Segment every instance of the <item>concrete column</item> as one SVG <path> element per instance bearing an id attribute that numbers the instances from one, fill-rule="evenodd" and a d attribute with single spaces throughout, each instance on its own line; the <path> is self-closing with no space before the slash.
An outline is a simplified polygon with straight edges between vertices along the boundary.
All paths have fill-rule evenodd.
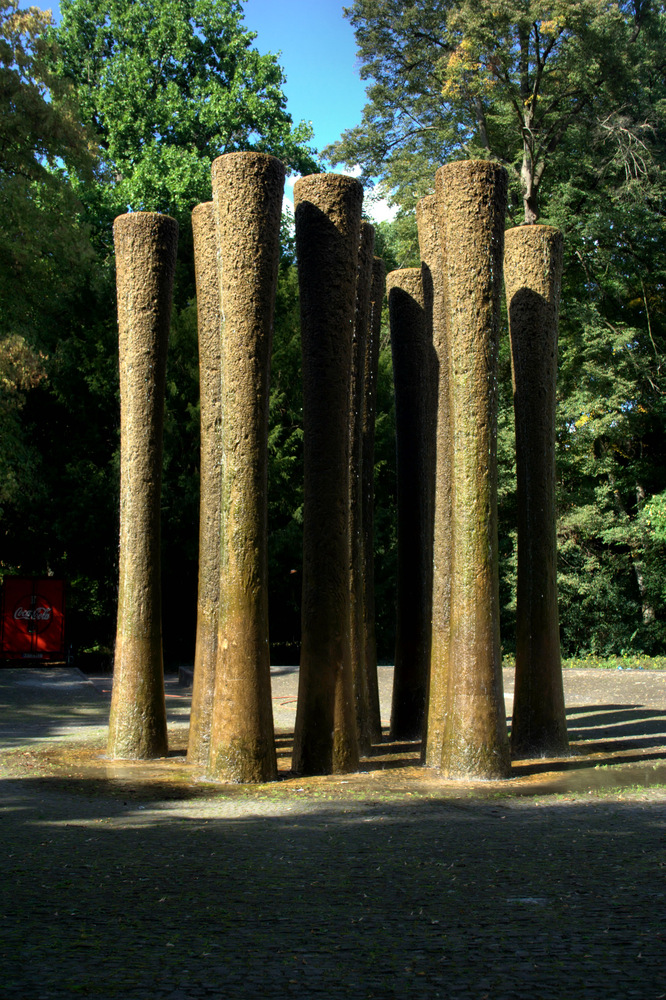
<path id="1" fill-rule="evenodd" d="M 439 224 L 436 195 L 429 195 L 418 201 L 416 209 L 426 320 L 430 327 L 432 344 L 431 398 L 433 434 L 431 463 L 432 491 L 432 525 L 431 536 L 432 572 L 430 658 L 428 682 L 427 717 L 423 742 L 423 754 L 426 765 L 436 767 L 440 764 L 449 676 L 448 646 L 449 642 L 451 571 L 451 423 L 449 385 L 449 346 L 448 323 L 444 293 L 444 248 L 442 244 L 444 234 Z"/>
<path id="2" fill-rule="evenodd" d="M 208 774 L 215 779 L 240 782 L 264 782 L 277 778 L 271 694 L 268 623 L 267 512 L 267 445 L 270 359 L 279 255 L 279 239 L 285 168 L 279 159 L 262 153 L 229 153 L 215 160 L 212 167 L 213 192 L 218 235 L 222 324 L 221 359 L 222 408 L 222 476 L 219 620 L 215 687 Z"/>
<path id="3" fill-rule="evenodd" d="M 200 504 L 198 601 L 194 672 L 187 761 L 205 767 L 209 758 L 218 634 L 220 573 L 221 445 L 221 321 L 217 241 L 213 201 L 195 206 L 192 215 L 197 302 L 200 388 Z"/>
<path id="4" fill-rule="evenodd" d="M 381 322 L 385 283 L 385 267 L 382 259 L 373 258 L 370 298 L 370 312 L 364 364 L 364 392 L 362 460 L 363 601 L 364 623 L 365 662 L 367 678 L 372 741 L 381 740 L 381 718 L 378 685 L 375 621 L 374 560 L 374 469 L 376 402 L 379 349 L 381 336 Z"/>
<path id="5" fill-rule="evenodd" d="M 430 372 L 432 367 L 430 329 L 426 314 L 421 268 L 408 268 L 388 273 L 387 284 L 395 392 L 396 429 L 398 554 L 396 647 L 391 720 L 391 734 L 394 739 L 415 739 L 420 737 L 423 724 L 430 656 L 432 557 L 431 481 Z"/>
<path id="6" fill-rule="evenodd" d="M 304 409 L 304 490 L 302 644 L 293 764 L 295 771 L 307 774 L 342 772 L 356 769 L 359 760 L 350 654 L 349 524 L 349 406 L 356 277 L 363 191 L 359 182 L 343 175 L 323 174 L 301 178 L 294 186 L 302 336 Z"/>
<path id="7" fill-rule="evenodd" d="M 370 697 L 365 655 L 363 556 L 363 508 L 362 497 L 363 427 L 365 403 L 365 370 L 374 246 L 374 229 L 368 222 L 361 225 L 356 286 L 356 308 L 352 344 L 350 407 L 349 423 L 350 436 L 350 643 L 357 730 L 360 752 L 367 754 L 370 750 L 373 740 L 381 739 L 381 727 L 377 719 L 370 720 Z"/>
<path id="8" fill-rule="evenodd" d="M 448 693 L 440 768 L 450 778 L 501 778 L 510 775 L 510 761 L 505 719 L 500 648 L 497 531 L 497 365 L 507 179 L 506 171 L 491 161 L 466 161 L 446 165 L 436 172 L 436 189 L 445 254 L 444 278 L 450 340 L 450 391 L 452 422 L 452 548 Z"/>
<path id="9" fill-rule="evenodd" d="M 138 212 L 117 217 L 113 226 L 116 257 L 121 411 L 120 548 L 118 612 L 113 685 L 107 753 L 112 758 L 147 759 L 166 755 L 167 735 L 163 671 L 161 613 L 160 510 L 166 362 L 178 233 L 177 222 L 164 214 Z"/>
<path id="10" fill-rule="evenodd" d="M 563 250 L 562 233 L 551 227 L 533 225 L 510 229 L 505 235 L 504 269 L 512 358 L 516 444 L 518 546 L 516 668 L 511 746 L 514 756 L 554 756 L 568 752 L 568 743 L 561 664 L 557 596 L 557 552 L 555 498 L 555 420 L 558 320 Z"/>

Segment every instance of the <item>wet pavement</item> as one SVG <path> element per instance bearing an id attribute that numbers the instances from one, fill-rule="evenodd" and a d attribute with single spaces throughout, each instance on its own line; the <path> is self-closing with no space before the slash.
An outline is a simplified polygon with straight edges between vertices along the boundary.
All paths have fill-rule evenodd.
<path id="1" fill-rule="evenodd" d="M 418 744 L 381 744 L 356 774 L 300 780 L 289 772 L 298 672 L 285 667 L 273 669 L 273 691 L 281 781 L 259 787 L 212 785 L 191 772 L 184 758 L 190 693 L 170 676 L 166 688 L 171 750 L 167 759 L 139 764 L 104 760 L 104 742 L 110 695 L 110 677 L 86 677 L 73 669 L 0 670 L 0 828 L 3 846 L 3 878 L 0 884 L 0 992 L 2 1000 L 57 1000 L 74 997 L 198 1000 L 205 997 L 345 997 L 567 1000 L 662 1000 L 666 995 L 666 674 L 662 672 L 579 670 L 564 672 L 572 752 L 568 758 L 516 762 L 510 782 L 447 783 L 418 766 Z M 382 716 L 388 721 L 391 668 L 381 668 Z M 511 677 L 504 681 L 510 711 Z"/>
<path id="2" fill-rule="evenodd" d="M 527 795 L 666 784 L 666 671 L 609 671 L 589 669 L 565 670 L 564 677 L 571 754 L 560 758 L 513 761 L 511 782 L 445 782 L 434 772 L 420 767 L 420 746 L 417 742 L 390 743 L 388 733 L 393 667 L 381 666 L 378 671 L 384 742 L 363 760 L 359 774 L 346 777 L 346 783 L 362 788 L 379 771 L 383 784 L 398 788 L 409 785 L 454 792 L 462 787 L 476 789 L 481 796 L 500 792 Z M 169 758 L 152 762 L 107 761 L 104 752 L 112 683 L 111 675 L 85 675 L 73 668 L 0 669 L 0 748 L 48 746 L 49 774 L 56 768 L 65 778 L 71 761 L 110 779 L 133 781 L 156 779 L 201 783 L 204 777 L 185 762 L 191 693 L 187 669 L 166 676 L 165 687 L 170 749 Z M 298 667 L 271 667 L 274 715 L 280 776 L 284 780 L 295 780 L 291 772 L 291 744 L 296 714 Z M 508 723 L 512 711 L 513 673 L 507 670 L 503 679 Z"/>

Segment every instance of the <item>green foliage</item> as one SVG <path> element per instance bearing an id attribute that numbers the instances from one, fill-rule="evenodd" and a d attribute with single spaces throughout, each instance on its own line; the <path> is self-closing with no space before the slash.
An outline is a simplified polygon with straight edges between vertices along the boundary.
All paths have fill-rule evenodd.
<path id="1" fill-rule="evenodd" d="M 26 491 L 33 497 L 38 490 L 38 485 L 34 473 L 39 460 L 39 455 L 23 432 L 21 413 L 25 403 L 26 394 L 45 378 L 44 360 L 43 356 L 31 350 L 21 335 L 13 334 L 0 337 L 0 439 L 2 443 L 0 450 L 0 518 L 3 514 L 5 504 L 16 504 Z M 4 565 L 0 561 L 0 571 Z"/>
<path id="2" fill-rule="evenodd" d="M 355 0 L 346 12 L 355 30 L 364 77 L 370 82 L 362 122 L 326 152 L 337 162 L 360 165 L 401 208 L 400 224 L 407 233 L 416 200 L 433 189 L 435 169 L 442 163 L 468 157 L 492 157 L 507 166 L 510 182 L 509 225 L 540 218 L 564 231 L 565 259 L 561 301 L 557 433 L 561 637 L 564 652 L 612 653 L 624 648 L 654 653 L 666 647 L 666 567 L 659 501 L 666 487 L 664 443 L 666 426 L 666 334 L 663 291 L 666 283 L 666 249 L 663 120 L 666 98 L 662 61 L 666 15 L 660 2 L 601 0 L 436 0 L 427 4 L 389 0 Z M 514 441 L 509 353 L 505 332 L 500 354 L 500 405 L 498 438 L 502 632 L 507 649 L 514 642 L 516 561 Z M 415 262 L 391 225 L 378 235 L 393 268 Z"/>
<path id="3" fill-rule="evenodd" d="M 56 314 L 65 292 L 73 287 L 75 269 L 91 257 L 86 230 L 78 214 L 78 204 L 69 179 L 90 177 L 93 161 L 93 146 L 78 119 L 73 91 L 48 69 L 55 49 L 45 36 L 51 15 L 34 8 L 18 11 L 18 0 L 0 2 L 0 336 L 15 333 L 34 339 L 35 329 L 44 324 L 46 317 Z"/>
<path id="4" fill-rule="evenodd" d="M 386 267 L 386 273 L 403 267 L 420 266 L 420 259 L 415 214 L 408 212 L 400 212 L 392 222 L 385 221 L 375 224 L 375 255 L 383 259 Z"/>
<path id="5" fill-rule="evenodd" d="M 303 425 L 299 295 L 297 270 L 287 241 L 278 277 L 271 371 L 268 447 L 269 594 L 271 654 L 273 662 L 297 663 L 300 640 L 300 607 L 302 575 L 303 451 Z M 289 218 L 285 217 L 283 229 L 287 235 L 290 231 Z"/>
<path id="6" fill-rule="evenodd" d="M 395 651 L 397 555 L 397 527 L 395 514 L 397 499 L 395 417 L 392 359 L 388 328 L 388 311 L 385 304 L 378 367 L 375 438 L 375 478 L 374 523 L 375 548 L 374 569 L 377 652 L 380 661 L 392 663 Z"/>
<path id="7" fill-rule="evenodd" d="M 68 613 L 70 639 L 83 647 L 112 644 L 115 627 L 118 519 L 118 407 L 115 281 L 111 224 L 114 217 L 130 208 L 169 212 L 179 220 L 180 233 L 167 378 L 163 488 L 163 593 L 165 653 L 168 661 L 192 660 L 197 580 L 199 442 L 197 332 L 190 213 L 195 204 L 211 198 L 211 159 L 227 151 L 251 149 L 273 153 L 295 170 L 317 170 L 307 125 L 293 126 L 286 109 L 282 71 L 275 57 L 258 53 L 242 20 L 242 4 L 234 0 L 61 0 L 61 25 L 50 28 L 40 13 L 22 12 L 23 48 L 40 56 L 29 97 L 43 118 L 21 122 L 0 114 L 0 129 L 23 128 L 13 145 L 19 151 L 34 150 L 34 174 L 16 182 L 12 199 L 43 241 L 24 248 L 15 214 L 0 218 L 0 256 L 6 241 L 19 264 L 22 253 L 34 271 L 35 299 L 30 299 L 25 270 L 0 273 L 0 308 L 21 307 L 21 325 L 13 323 L 14 337 L 0 353 L 0 422 L 4 445 L 0 451 L 5 571 L 63 574 L 70 582 Z M 290 377 L 278 333 L 272 449 L 284 495 L 276 506 L 284 513 L 290 493 L 284 484 L 291 458 L 298 451 L 296 424 L 286 412 L 298 399 L 287 395 Z M 8 91 L 8 49 L 0 47 L 0 102 Z M 32 136 L 60 121 L 59 142 L 38 144 Z M 288 344 L 294 302 L 290 291 L 283 340 Z M 0 198 L 8 190 L 0 151 Z M 35 179 L 38 183 L 26 207 L 24 191 Z M 25 298 L 14 295 L 18 276 Z"/>
<path id="8" fill-rule="evenodd" d="M 0 573 L 16 570 L 44 572 L 50 567 L 46 551 L 35 553 L 39 533 L 52 528 L 45 516 L 51 497 L 45 478 L 51 457 L 41 449 L 40 435 L 31 424 L 32 400 L 43 397 L 52 385 L 55 360 L 52 353 L 55 331 L 61 328 L 79 278 L 91 263 L 92 251 L 72 183 L 91 180 L 95 148 L 79 120 L 73 90 L 49 70 L 55 47 L 45 37 L 51 16 L 35 8 L 19 11 L 17 0 L 0 3 L 0 495 L 4 540 Z"/>
<path id="9" fill-rule="evenodd" d="M 607 0 L 436 0 L 428 4 L 390 0 L 355 0 L 346 13 L 355 30 L 363 77 L 371 81 L 362 121 L 324 152 L 336 162 L 362 166 L 365 178 L 377 177 L 400 205 L 408 208 L 431 189 L 434 169 L 452 159 L 479 157 L 501 160 L 509 170 L 516 205 L 523 203 L 526 221 L 535 221 L 539 213 L 539 191 L 572 128 L 583 130 L 597 144 L 597 155 L 608 165 L 621 162 L 630 177 L 645 170 L 650 157 L 648 143 L 659 116 L 641 117 L 644 110 L 635 99 L 636 70 L 646 60 L 645 36 L 653 59 L 659 47 L 656 5 L 648 1 L 620 5 Z"/>
<path id="10" fill-rule="evenodd" d="M 666 491 L 652 497 L 641 509 L 637 519 L 639 528 L 650 536 L 650 541 L 656 545 L 666 544 Z"/>
<path id="11" fill-rule="evenodd" d="M 244 27 L 239 0 L 61 0 L 62 24 L 53 32 L 61 48 L 55 66 L 60 75 L 71 82 L 80 101 L 83 118 L 92 125 L 101 148 L 106 177 L 100 200 L 113 214 L 129 210 L 162 211 L 176 216 L 182 227 L 189 224 L 189 213 L 196 203 L 210 199 L 210 164 L 215 157 L 230 151 L 251 149 L 272 153 L 296 170 L 317 170 L 312 151 L 305 146 L 312 134 L 305 122 L 293 128 L 282 89 L 284 77 L 275 55 L 262 55 L 251 46 L 255 35 Z"/>
<path id="12" fill-rule="evenodd" d="M 664 441 L 666 382 L 664 375 L 666 332 L 661 290 L 666 276 L 666 246 L 663 223 L 663 181 L 656 175 L 647 185 L 640 177 L 627 186 L 625 177 L 607 174 L 600 180 L 593 163 L 583 161 L 577 176 L 560 185 L 553 193 L 551 210 L 565 232 L 566 261 L 560 329 L 560 356 L 557 442 L 559 523 L 565 648 L 612 652 L 629 645 L 653 653 L 666 643 L 663 559 L 641 513 L 647 500 L 666 488 Z"/>
<path id="13" fill-rule="evenodd" d="M 569 669 L 597 669 L 620 670 L 666 670 L 666 657 L 662 656 L 648 657 L 650 656 L 632 654 L 621 651 L 620 655 L 607 657 L 601 657 L 589 654 L 582 657 L 563 659 L 563 667 Z"/>
<path id="14" fill-rule="evenodd" d="M 566 657 L 562 659 L 562 668 L 567 669 L 585 669 L 662 671 L 666 669 L 666 656 L 649 656 L 642 654 L 634 654 L 623 650 L 617 655 L 606 656 L 589 653 L 579 656 Z M 505 654 L 502 660 L 503 669 L 515 670 L 515 655 Z"/>

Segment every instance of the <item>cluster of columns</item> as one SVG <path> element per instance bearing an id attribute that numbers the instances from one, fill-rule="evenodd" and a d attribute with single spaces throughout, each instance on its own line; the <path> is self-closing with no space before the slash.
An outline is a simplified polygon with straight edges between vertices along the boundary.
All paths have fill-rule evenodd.
<path id="1" fill-rule="evenodd" d="M 508 777 L 513 755 L 558 754 L 567 750 L 557 611 L 554 485 L 554 437 L 558 307 L 562 257 L 562 235 L 549 227 L 533 226 L 504 231 L 508 177 L 501 166 L 487 161 L 466 161 L 443 166 L 436 174 L 435 192 L 416 207 L 422 267 L 392 272 L 387 279 L 395 380 L 398 464 L 398 620 L 391 728 L 396 739 L 424 735 L 424 761 L 449 777 Z M 516 426 L 518 534 L 517 654 L 511 748 L 506 731 L 500 648 L 497 521 L 497 374 L 501 284 L 504 273 L 509 314 Z"/>
<path id="2" fill-rule="evenodd" d="M 213 778 L 242 782 L 272 781 L 277 775 L 270 683 L 267 590 L 267 441 L 270 361 L 284 177 L 283 163 L 266 154 L 238 153 L 219 157 L 212 166 L 213 202 L 196 206 L 193 217 L 201 379 L 201 492 L 198 618 L 188 758 Z M 351 770 L 381 733 L 376 665 L 372 572 L 374 409 L 384 275 L 383 264 L 373 257 L 374 230 L 361 222 L 362 189 L 358 181 L 337 175 L 313 175 L 296 182 L 295 199 L 303 348 L 305 480 L 302 656 L 293 767 L 304 774 Z M 121 380 L 121 582 L 108 753 L 115 758 L 161 757 L 166 751 L 159 586 L 159 505 L 165 365 L 177 232 L 173 219 L 152 213 L 134 213 L 117 218 L 114 228 L 117 260 Z"/>
<path id="3" fill-rule="evenodd" d="M 497 372 L 501 282 L 505 274 L 513 366 L 518 487 L 518 605 L 516 689 L 512 739 L 514 754 L 557 753 L 566 749 L 555 583 L 554 416 L 561 235 L 548 227 L 520 227 L 504 234 L 507 173 L 491 161 L 464 161 L 438 170 L 435 194 L 419 202 L 417 214 L 422 266 L 390 273 L 387 280 L 395 377 L 398 469 L 398 611 L 391 731 L 395 739 L 424 737 L 424 761 L 450 777 L 507 777 L 511 770 L 505 721 L 499 629 L 497 517 Z M 270 362 L 284 177 L 283 163 L 265 154 L 233 153 L 212 163 L 213 201 L 195 207 L 193 217 L 201 380 L 201 491 L 198 620 L 188 759 L 214 778 L 245 783 L 277 778 L 270 681 L 267 592 L 267 441 Z M 294 196 L 301 311 L 305 467 L 301 661 L 292 768 L 300 774 L 348 772 L 381 736 L 374 631 L 372 544 L 375 393 L 384 271 L 374 254 L 374 230 L 361 219 L 363 191 L 357 180 L 339 175 L 311 175 L 296 182 Z M 165 366 L 177 238 L 175 220 L 152 213 L 132 213 L 115 220 L 121 375 L 121 526 L 118 625 L 108 752 L 113 757 L 158 757 L 167 751 L 161 643 L 159 513 Z"/>

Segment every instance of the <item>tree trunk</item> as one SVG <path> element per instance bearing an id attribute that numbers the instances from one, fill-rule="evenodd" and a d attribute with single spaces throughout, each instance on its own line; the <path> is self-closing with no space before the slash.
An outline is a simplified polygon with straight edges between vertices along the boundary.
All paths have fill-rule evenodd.
<path id="1" fill-rule="evenodd" d="M 539 217 L 537 191 L 533 175 L 533 166 L 530 154 L 528 153 L 526 148 L 521 173 L 521 178 L 523 190 L 524 220 L 525 225 L 532 225 L 537 223 Z"/>
<path id="2" fill-rule="evenodd" d="M 267 509 L 267 446 L 270 361 L 279 255 L 280 228 L 285 168 L 279 159 L 262 153 L 229 153 L 215 160 L 211 169 L 218 239 L 223 334 L 221 347 L 222 417 L 222 483 L 219 617 L 214 701 L 208 774 L 216 779 L 240 782 L 262 782 L 276 779 L 277 771 L 271 696 L 268 621 Z"/>
<path id="3" fill-rule="evenodd" d="M 534 153 L 533 149 L 534 139 L 532 132 L 532 128 L 534 117 L 533 111 L 530 105 L 526 103 L 524 113 L 523 136 L 523 159 L 521 169 L 521 181 L 523 192 L 524 216 L 524 224 L 529 225 L 535 224 L 539 219 L 538 202 L 538 189 L 537 166 L 534 161 Z M 543 173 L 543 163 L 539 172 Z M 530 94 L 528 101 L 532 99 Z"/>
<path id="4" fill-rule="evenodd" d="M 450 389 L 452 424 L 452 552 L 449 657 L 452 668 L 449 677 L 440 765 L 443 775 L 452 778 L 502 778 L 510 775 L 510 757 L 506 731 L 500 651 L 497 531 L 497 371 L 504 222 L 507 192 L 506 172 L 496 164 L 488 161 L 466 161 L 443 166 L 436 173 L 436 188 L 445 254 L 445 297 L 449 319 Z"/>
<path id="5" fill-rule="evenodd" d="M 633 564 L 640 596 L 643 623 L 647 625 L 655 621 L 656 615 L 654 606 L 649 602 L 644 576 L 644 563 L 641 549 L 634 549 L 632 552 L 632 564 Z M 640 512 L 646 501 L 646 493 L 644 487 L 640 484 L 636 484 L 636 490 L 637 510 Z M 643 531 L 642 536 L 643 548 L 646 543 L 646 535 Z"/>
<path id="6" fill-rule="evenodd" d="M 557 598 L 557 552 L 555 498 L 555 422 L 558 318 L 563 248 L 561 232 L 543 225 L 513 228 L 505 234 L 506 247 L 504 267 L 512 359 L 516 441 L 518 558 L 515 686 L 511 745 L 514 756 L 555 756 L 568 752 L 568 744 L 561 664 Z"/>
<path id="7" fill-rule="evenodd" d="M 356 769 L 359 760 L 350 654 L 349 519 L 349 402 L 356 277 L 363 191 L 358 181 L 343 175 L 323 174 L 301 178 L 294 186 L 296 237 L 300 287 L 304 412 L 304 485 L 302 643 L 293 763 L 294 771 L 307 774 L 341 772 Z"/>
<path id="8" fill-rule="evenodd" d="M 178 231 L 177 223 L 170 217 L 153 213 L 133 213 L 117 217 L 113 225 L 117 273 L 121 417 L 120 551 L 118 610 L 113 686 L 107 753 L 111 758 L 146 759 L 163 756 L 168 752 L 162 652 L 161 609 L 160 517 L 165 375 Z"/>
<path id="9" fill-rule="evenodd" d="M 221 478 L 222 451 L 221 444 L 221 319 L 217 240 L 213 201 L 196 206 L 192 213 L 197 301 L 200 384 L 200 505 L 198 602 L 194 673 L 187 758 L 189 762 L 206 767 L 209 758 L 218 634 L 220 573 L 220 518 L 222 487 Z"/>

